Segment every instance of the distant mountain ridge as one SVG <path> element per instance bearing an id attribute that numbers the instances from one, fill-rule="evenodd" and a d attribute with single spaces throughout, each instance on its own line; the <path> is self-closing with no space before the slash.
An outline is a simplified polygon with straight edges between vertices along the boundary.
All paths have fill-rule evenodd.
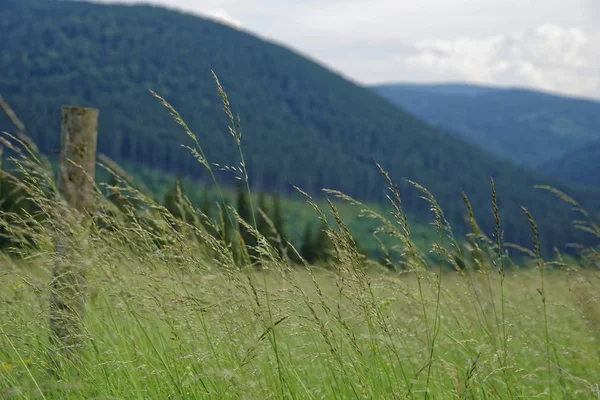
<path id="1" fill-rule="evenodd" d="M 500 89 L 490 87 L 461 83 L 446 83 L 440 84 L 430 83 L 432 84 L 426 83 L 421 84 L 417 83 L 394 83 L 390 84 L 375 85 L 374 88 L 378 89 L 383 88 L 393 88 L 399 90 L 409 90 L 427 92 L 434 94 L 458 95 L 467 96 L 476 96 L 489 93 L 492 93 Z"/>
<path id="2" fill-rule="evenodd" d="M 582 185 L 587 185 L 600 188 L 600 140 L 598 140 L 576 149 L 557 159 L 549 161 L 537 168 L 539 172 L 562 180 L 566 182 L 570 182 Z"/>
<path id="3" fill-rule="evenodd" d="M 395 104 L 413 113 L 417 116 L 504 159 L 529 167 L 535 168 L 548 161 L 556 159 L 577 148 L 600 139 L 600 102 L 587 99 L 573 98 L 518 88 L 500 88 L 459 84 L 391 84 L 375 86 L 373 90 Z"/>
<path id="4" fill-rule="evenodd" d="M 569 207 L 550 195 L 533 188 L 537 184 L 555 185 L 571 194 L 592 210 L 598 209 L 598 197 L 594 193 L 567 186 L 495 158 L 491 154 L 435 128 L 369 90 L 353 84 L 325 68 L 285 48 L 209 20 L 156 7 L 109 5 L 49 0 L 4 0 L 0 8 L 0 31 L 11 33 L 0 44 L 0 92 L 13 106 L 41 150 L 48 153 L 58 149 L 60 104 L 76 104 L 100 108 L 99 150 L 114 159 L 206 179 L 205 171 L 182 145 L 192 143 L 162 105 L 148 93 L 152 89 L 172 103 L 197 136 L 211 163 L 237 165 L 239 155 L 234 141 L 227 129 L 227 120 L 210 71 L 215 70 L 242 125 L 242 144 L 252 187 L 293 193 L 292 184 L 317 195 L 323 187 L 337 189 L 365 201 L 385 201 L 385 183 L 375 165 L 378 161 L 399 185 L 406 210 L 421 221 L 432 221 L 430 206 L 405 179 L 412 179 L 427 188 L 440 203 L 457 234 L 468 230 L 461 193 L 468 194 L 482 229 L 491 234 L 495 228 L 491 212 L 490 175 L 495 179 L 506 240 L 527 246 L 530 242 L 529 224 L 520 207 L 528 205 L 539 224 L 545 250 L 551 252 L 554 245 L 562 249 L 566 242 L 589 240 L 572 229 Z M 9 131 L 13 128 L 4 116 L 0 114 L 0 129 Z"/>
<path id="5" fill-rule="evenodd" d="M 521 92 L 534 94 L 567 100 L 572 100 L 592 102 L 600 103 L 600 99 L 591 97 L 570 95 L 530 87 L 515 85 L 506 85 L 498 86 L 472 83 L 457 81 L 452 82 L 444 82 L 440 83 L 432 82 L 398 82 L 382 83 L 371 85 L 372 88 L 387 87 L 394 87 L 400 89 L 407 89 L 423 91 L 428 91 L 434 93 L 464 95 L 475 95 L 486 94 L 496 92 Z"/>

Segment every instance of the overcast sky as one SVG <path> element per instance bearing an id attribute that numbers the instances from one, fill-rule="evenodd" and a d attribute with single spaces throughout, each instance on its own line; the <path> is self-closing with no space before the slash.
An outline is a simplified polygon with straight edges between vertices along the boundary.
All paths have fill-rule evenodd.
<path id="1" fill-rule="evenodd" d="M 212 17 L 267 39 L 279 42 L 315 59 L 358 83 L 459 81 L 506 86 L 524 86 L 573 95 L 600 98 L 600 0 L 222 0 L 147 0 L 143 2 L 163 5 Z M 112 3 L 134 3 L 138 0 L 103 0 Z"/>

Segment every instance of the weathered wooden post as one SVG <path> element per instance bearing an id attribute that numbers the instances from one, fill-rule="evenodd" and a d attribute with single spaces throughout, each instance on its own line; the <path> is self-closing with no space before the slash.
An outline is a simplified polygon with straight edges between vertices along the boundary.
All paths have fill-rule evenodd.
<path id="1" fill-rule="evenodd" d="M 61 142 L 59 172 L 59 191 L 70 210 L 58 216 L 56 223 L 57 231 L 56 246 L 57 260 L 54 266 L 51 285 L 50 316 L 51 342 L 55 349 L 63 359 L 68 359 L 77 354 L 82 341 L 85 295 L 85 266 L 72 255 L 79 251 L 80 244 L 78 236 L 69 233 L 80 229 L 69 224 L 82 224 L 87 218 L 94 201 L 94 186 L 98 125 L 98 109 L 67 106 L 62 106 Z M 52 360 L 56 367 L 58 360 L 53 356 Z"/>

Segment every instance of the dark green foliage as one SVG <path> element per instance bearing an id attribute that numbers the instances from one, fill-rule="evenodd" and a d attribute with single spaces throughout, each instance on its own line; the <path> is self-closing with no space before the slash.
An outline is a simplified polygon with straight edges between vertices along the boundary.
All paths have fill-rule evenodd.
<path id="1" fill-rule="evenodd" d="M 273 224 L 277 234 L 284 240 L 286 238 L 285 229 L 285 223 L 281 205 L 281 199 L 279 194 L 275 193 L 273 197 L 272 218 Z"/>
<path id="2" fill-rule="evenodd" d="M 373 93 L 282 47 L 265 42 L 246 33 L 196 17 L 149 6 L 121 6 L 47 0 L 3 0 L 0 9 L 0 32 L 11 32 L 8 39 L 0 41 L 0 92 L 15 110 L 42 151 L 49 154 L 59 148 L 59 112 L 61 103 L 100 108 L 99 151 L 119 162 L 143 165 L 172 172 L 184 171 L 186 176 L 207 180 L 206 171 L 182 145 L 192 143 L 162 105 L 148 91 L 152 89 L 172 103 L 198 137 L 211 164 L 234 165 L 239 157 L 210 71 L 215 70 L 244 126 L 242 145 L 253 190 L 264 189 L 288 195 L 295 185 L 313 194 L 325 187 L 339 190 L 365 201 L 384 201 L 384 183 L 374 162 L 379 162 L 399 185 L 406 211 L 420 221 L 432 221 L 430 207 L 404 178 L 414 180 L 432 191 L 458 235 L 468 231 L 461 192 L 467 192 L 483 231 L 494 232 L 487 181 L 493 176 L 501 200 L 500 209 L 507 242 L 530 245 L 529 224 L 519 208 L 525 204 L 537 219 L 544 249 L 549 255 L 555 246 L 564 251 L 565 242 L 589 242 L 588 237 L 577 233 L 569 223 L 574 216 L 569 207 L 550 195 L 533 189 L 534 184 L 554 184 L 548 179 L 497 160 L 482 151 L 424 123 Z M 599 195 L 556 185 L 573 196 L 589 209 L 597 209 Z M 232 173 L 218 174 L 221 183 L 233 183 Z M 10 131 L 13 126 L 1 115 L 0 128 Z M 277 228 L 282 230 L 282 220 L 273 219 Z"/>
<path id="3" fill-rule="evenodd" d="M 30 245 L 31 238 L 26 228 L 28 224 L 34 222 L 26 218 L 29 222 L 25 222 L 20 218 L 28 216 L 40 217 L 39 208 L 30 198 L 30 196 L 19 183 L 23 179 L 22 175 L 17 171 L 12 171 L 5 167 L 2 151 L 0 151 L 0 212 L 3 217 L 2 219 L 6 226 L 0 225 L 0 249 L 4 250 L 10 247 L 19 247 L 23 245 Z M 18 224 L 15 219 L 19 219 Z"/>
<path id="4" fill-rule="evenodd" d="M 27 210 L 31 208 L 31 204 L 27 200 L 24 192 L 7 177 L 5 171 L 0 171 L 0 212 L 5 213 L 22 213 L 23 209 Z M 7 227 L 3 226 L 0 229 L 0 248 L 4 249 L 10 245 L 15 245 L 17 242 L 15 237 L 7 231 Z M 10 216 L 6 220 L 11 221 Z"/>
<path id="5" fill-rule="evenodd" d="M 253 213 L 248 196 L 249 196 L 245 185 L 242 181 L 238 181 L 237 188 L 237 211 L 240 218 L 247 224 L 253 227 Z M 252 261 L 254 262 L 258 261 L 258 254 L 255 249 L 257 244 L 256 236 L 246 227 L 242 223 L 238 224 L 239 228 L 240 236 Z"/>
<path id="6" fill-rule="evenodd" d="M 230 205 L 230 200 L 226 197 L 223 202 L 219 203 L 218 208 L 218 222 L 219 230 L 218 234 L 220 238 L 226 245 L 231 247 L 235 260 L 237 265 L 242 265 L 243 258 L 240 246 L 238 230 L 238 224 L 236 224 L 235 220 L 229 209 Z"/>
<path id="7" fill-rule="evenodd" d="M 19 212 L 23 210 L 27 212 L 31 211 L 32 205 L 27 198 L 27 194 L 15 183 L 16 179 L 9 172 L 0 170 L 0 206 L 3 212 Z"/>
<path id="8" fill-rule="evenodd" d="M 301 250 L 301 255 L 308 263 L 325 262 L 331 260 L 334 255 L 334 245 L 327 233 L 328 227 L 325 222 L 321 221 L 319 228 L 317 232 L 313 232 L 312 226 L 311 222 L 307 223 L 304 233 Z"/>
<path id="9" fill-rule="evenodd" d="M 233 241 L 234 236 L 234 232 L 236 228 L 232 219 L 229 218 L 228 211 L 229 204 L 230 202 L 228 198 L 225 198 L 223 202 L 219 204 L 218 209 L 218 217 L 219 225 L 221 228 L 220 232 L 221 238 L 224 242 L 229 243 Z"/>
<path id="10" fill-rule="evenodd" d="M 534 167 L 564 155 L 571 150 L 600 137 L 600 103 L 592 101 L 570 98 L 526 90 L 510 89 L 499 89 L 466 85 L 440 85 L 393 84 L 374 87 L 374 91 L 421 118 L 477 145 L 496 155 L 526 166 Z"/>
<path id="11" fill-rule="evenodd" d="M 397 268 L 396 267 L 392 258 L 389 253 L 384 252 L 380 252 L 379 255 L 379 263 L 383 266 L 393 271 Z"/>
<path id="12" fill-rule="evenodd" d="M 369 251 L 362 246 L 361 243 L 355 235 L 352 235 L 352 239 L 356 248 L 357 252 L 361 255 L 367 257 L 369 257 Z"/>
<path id="13" fill-rule="evenodd" d="M 129 211 L 130 208 L 137 209 L 139 204 L 135 201 L 128 195 L 126 190 L 123 185 L 115 176 L 111 174 L 108 180 L 107 184 L 109 188 L 106 194 L 106 198 L 116 206 L 119 211 L 124 213 Z"/>
<path id="14" fill-rule="evenodd" d="M 315 261 L 316 257 L 313 238 L 312 225 L 310 222 L 308 222 L 305 229 L 303 236 L 301 251 L 301 255 L 308 263 L 312 263 Z"/>
<path id="15" fill-rule="evenodd" d="M 258 197 L 258 210 L 263 212 L 256 211 L 257 229 L 259 233 L 269 239 L 273 234 L 268 220 L 270 212 L 267 205 L 265 193 L 262 191 L 260 191 Z"/>
<path id="16" fill-rule="evenodd" d="M 215 229 L 213 218 L 213 203 L 210 196 L 208 187 L 205 187 L 201 195 L 200 199 L 200 210 L 202 214 L 200 223 L 204 226 L 204 228 L 210 235 L 214 237 L 219 237 L 218 233 Z"/>
<path id="17" fill-rule="evenodd" d="M 238 181 L 237 187 L 237 210 L 240 218 L 250 225 L 252 225 L 252 211 L 249 203 L 247 191 L 245 185 L 242 181 Z"/>
<path id="18" fill-rule="evenodd" d="M 179 173 L 175 182 L 166 193 L 165 198 L 163 204 L 168 211 L 176 218 L 181 219 L 183 216 L 183 206 L 181 201 L 184 191 L 182 180 Z"/>
<path id="19" fill-rule="evenodd" d="M 286 254 L 288 250 L 287 241 L 287 236 L 285 230 L 285 222 L 281 205 L 281 199 L 279 193 L 275 193 L 273 197 L 272 213 L 271 218 L 275 231 L 272 236 L 273 236 L 272 243 L 278 250 Z"/>
<path id="20" fill-rule="evenodd" d="M 203 214 L 208 218 L 210 219 L 212 214 L 212 205 L 208 189 L 207 190 L 206 187 L 201 196 L 201 205 L 200 209 Z"/>
<path id="21" fill-rule="evenodd" d="M 99 186 L 104 188 L 105 199 L 115 207 L 102 207 L 94 214 L 96 223 L 99 230 L 104 230 L 113 231 L 114 225 L 105 217 L 131 219 L 131 213 L 138 213 L 140 206 L 139 201 L 135 201 L 130 198 L 126 189 L 121 181 L 112 174 L 109 174 L 107 182 L 101 181 Z M 158 239 L 154 242 L 158 244 Z"/>
<path id="22" fill-rule="evenodd" d="M 316 234 L 314 239 L 313 250 L 315 259 L 322 262 L 325 262 L 331 259 L 334 255 L 334 247 L 333 243 L 329 237 L 327 233 L 328 229 L 329 229 L 326 223 L 322 221 Z"/>
<path id="23" fill-rule="evenodd" d="M 107 200 L 113 203 L 120 211 L 124 211 L 126 207 L 126 201 L 120 193 L 117 188 L 121 186 L 117 179 L 112 175 L 110 175 L 108 183 L 109 189 L 106 195 Z"/>

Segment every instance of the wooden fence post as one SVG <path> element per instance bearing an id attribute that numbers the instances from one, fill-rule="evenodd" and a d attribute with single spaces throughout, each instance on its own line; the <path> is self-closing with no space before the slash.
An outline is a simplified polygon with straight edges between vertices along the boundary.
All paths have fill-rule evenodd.
<path id="1" fill-rule="evenodd" d="M 98 109 L 67 106 L 62 106 L 61 142 L 59 172 L 59 190 L 62 197 L 72 211 L 66 212 L 63 219 L 61 215 L 56 222 L 57 230 L 57 240 L 56 244 L 57 260 L 54 266 L 51 286 L 50 313 L 51 342 L 55 348 L 51 352 L 58 351 L 63 359 L 69 359 L 78 353 L 78 348 L 81 344 L 85 301 L 85 265 L 75 261 L 70 255 L 80 250 L 79 239 L 68 233 L 76 230 L 71 224 L 79 224 L 84 221 L 94 202 L 94 184 L 98 127 Z M 56 367 L 58 360 L 53 357 L 52 361 Z"/>

